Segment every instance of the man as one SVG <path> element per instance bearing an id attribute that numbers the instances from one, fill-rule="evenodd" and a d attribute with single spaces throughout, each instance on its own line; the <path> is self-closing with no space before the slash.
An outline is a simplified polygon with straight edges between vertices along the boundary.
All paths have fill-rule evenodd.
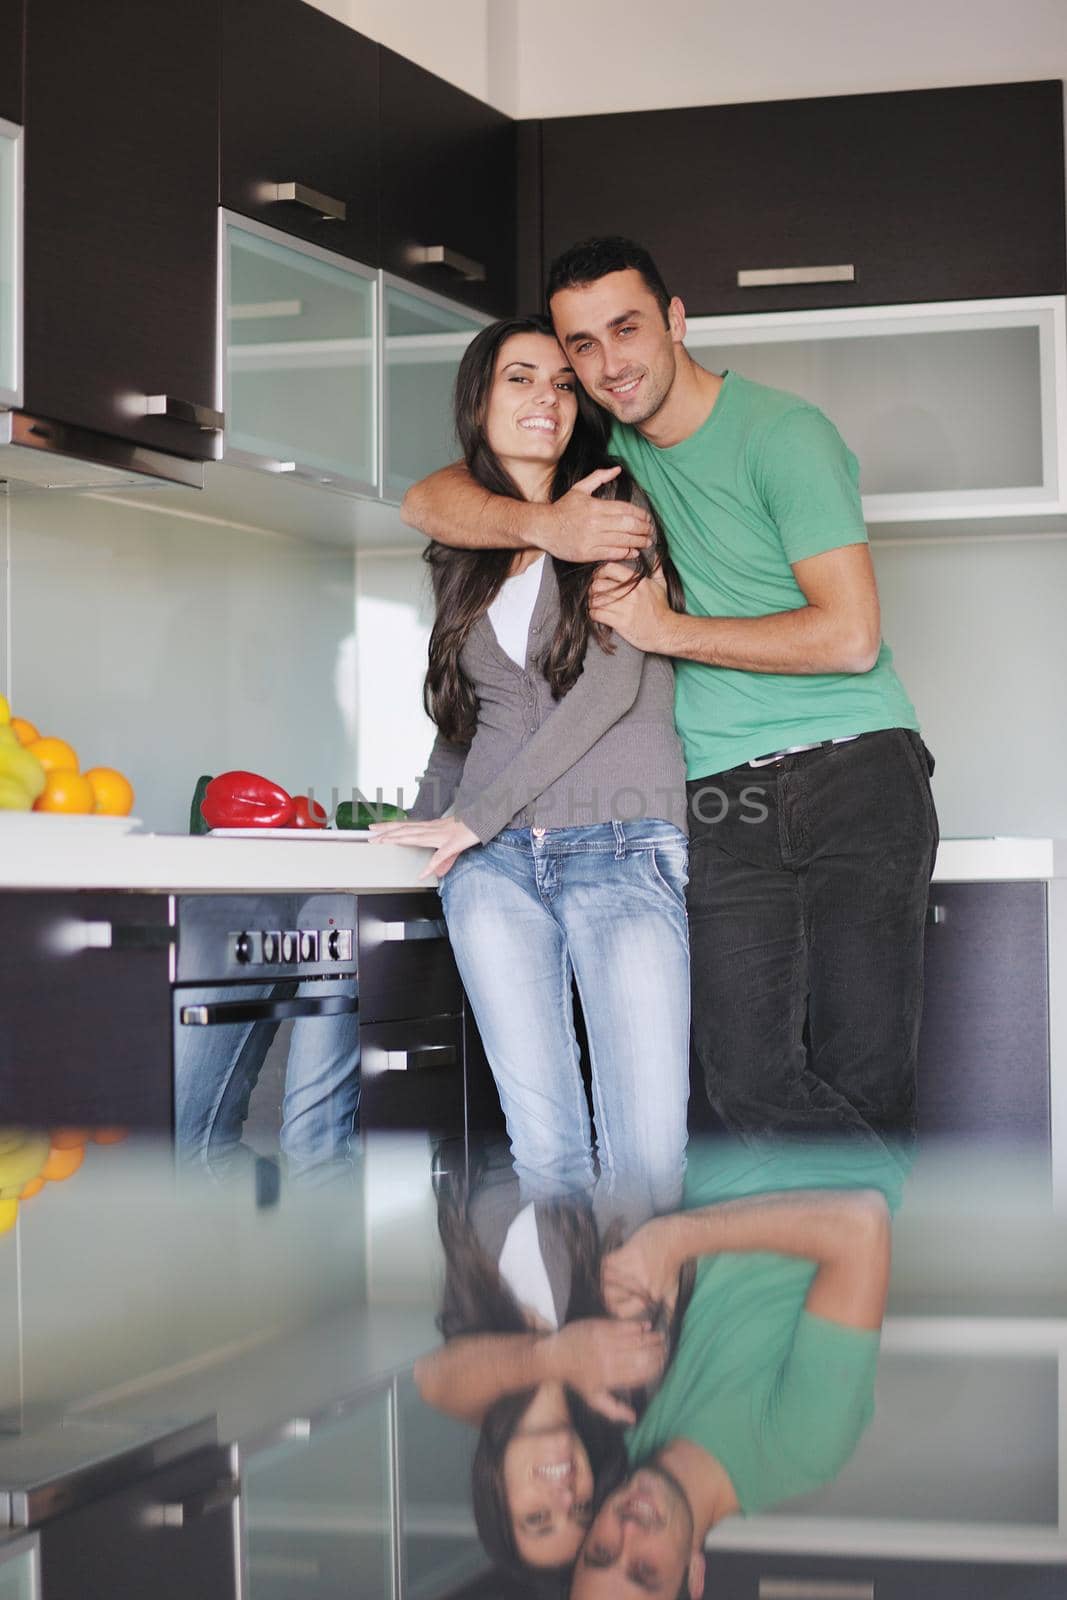
<path id="1" fill-rule="evenodd" d="M 626 1441 L 634 1471 L 601 1505 L 578 1554 L 570 1593 L 575 1600 L 660 1594 L 667 1600 L 696 1600 L 704 1591 L 704 1543 L 709 1530 L 729 1515 L 753 1513 L 832 1480 L 849 1458 L 873 1411 L 873 1390 L 889 1274 L 890 1244 L 889 1207 L 880 1190 L 809 1190 L 754 1196 L 654 1220 L 604 1262 L 605 1299 L 620 1315 L 672 1294 L 684 1261 L 712 1254 L 699 1268 L 675 1354 L 661 1387 Z M 890 1173 L 887 1188 L 899 1198 L 899 1183 Z"/>
<path id="2" fill-rule="evenodd" d="M 625 239 L 604 239 L 575 247 L 553 263 L 546 292 L 557 336 L 585 390 L 615 418 L 609 449 L 630 468 L 657 512 L 685 589 L 688 614 L 671 613 L 655 579 L 633 586 L 631 569 L 613 565 L 648 543 L 648 525 L 638 508 L 594 499 L 599 473 L 549 507 L 488 495 L 454 465 L 409 491 L 402 515 L 427 535 L 454 546 L 539 547 L 564 560 L 608 562 L 592 589 L 591 615 L 641 649 L 672 656 L 676 663 L 676 721 L 685 746 L 690 810 L 689 910 L 693 977 L 693 1040 L 712 1104 L 729 1129 L 743 1133 L 913 1133 L 926 897 L 938 837 L 927 758 L 912 708 L 880 638 L 879 603 L 858 494 L 858 465 L 827 418 L 799 398 L 700 367 L 685 350 L 685 307 L 668 293 L 647 251 Z"/>

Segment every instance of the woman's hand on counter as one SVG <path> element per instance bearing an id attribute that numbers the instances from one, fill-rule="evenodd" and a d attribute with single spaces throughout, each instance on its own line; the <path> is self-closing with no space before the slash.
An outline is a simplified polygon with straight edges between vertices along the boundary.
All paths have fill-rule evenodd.
<path id="1" fill-rule="evenodd" d="M 419 875 L 419 880 L 434 876 L 442 879 L 453 865 L 460 854 L 480 842 L 476 834 L 455 816 L 426 821 L 403 821 L 372 824 L 369 829 L 373 842 L 405 845 L 433 849 L 435 853 L 426 867 Z"/>

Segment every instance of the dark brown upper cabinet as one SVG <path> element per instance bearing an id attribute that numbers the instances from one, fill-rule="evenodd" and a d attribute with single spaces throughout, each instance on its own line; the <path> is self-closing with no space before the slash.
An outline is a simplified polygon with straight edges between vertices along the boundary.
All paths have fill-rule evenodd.
<path id="1" fill-rule="evenodd" d="M 221 200 L 225 207 L 370 266 L 378 266 L 378 45 L 300 0 L 222 0 L 221 111 Z"/>
<path id="2" fill-rule="evenodd" d="M 117 0 L 105 5 L 87 5 L 84 0 L 27 0 L 26 22 L 25 408 L 28 412 L 99 431 L 196 460 L 216 453 L 216 341 L 218 0 Z M 166 404 L 170 414 L 149 414 L 149 399 Z"/>
<path id="3" fill-rule="evenodd" d="M 625 234 L 650 248 L 671 291 L 681 296 L 690 314 L 734 313 L 1063 293 L 1065 287 L 1062 83 L 1036 82 L 554 119 L 543 122 L 543 269 L 566 246 L 593 235 Z M 850 281 L 740 284 L 738 274 L 851 267 Z"/>
<path id="4" fill-rule="evenodd" d="M 504 316 L 515 309 L 516 203 L 516 123 L 511 119 L 391 51 L 381 49 L 381 266 L 423 287 L 480 310 Z"/>
<path id="5" fill-rule="evenodd" d="M 19 124 L 23 121 L 23 97 L 22 82 L 23 60 L 23 22 L 24 0 L 0 0 L 0 118 Z"/>

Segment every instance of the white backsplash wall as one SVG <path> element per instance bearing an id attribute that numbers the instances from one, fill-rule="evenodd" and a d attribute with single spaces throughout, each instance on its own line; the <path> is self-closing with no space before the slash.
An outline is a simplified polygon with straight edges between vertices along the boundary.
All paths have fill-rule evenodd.
<path id="1" fill-rule="evenodd" d="M 421 557 L 420 547 L 388 552 L 361 552 L 357 558 L 358 748 L 358 785 L 372 801 L 380 787 L 383 800 L 396 804 L 399 789 L 410 806 L 435 737 L 435 729 L 422 708 L 422 690 L 433 611 L 428 569 Z"/>
<path id="2" fill-rule="evenodd" d="M 1067 682 L 1067 538 L 950 539 L 942 543 L 872 544 L 882 600 L 883 629 L 937 762 L 934 789 L 944 836 L 1024 834 L 1067 837 L 1067 740 L 1063 701 Z M 359 557 L 359 783 L 367 791 L 380 784 L 392 800 L 398 785 L 411 797 L 432 743 L 433 728 L 421 709 L 420 696 L 431 615 L 424 565 L 416 552 Z"/>
<path id="3" fill-rule="evenodd" d="M 355 570 L 352 550 L 240 528 L 151 506 L 150 495 L 137 505 L 83 495 L 40 493 L 9 498 L 9 625 L 0 663 L 14 711 L 74 745 L 84 769 L 98 764 L 119 767 L 135 785 L 135 814 L 154 830 L 186 832 L 192 791 L 199 775 L 237 767 L 257 770 L 297 793 L 312 785 L 329 799 L 332 785 L 349 792 L 355 780 Z"/>

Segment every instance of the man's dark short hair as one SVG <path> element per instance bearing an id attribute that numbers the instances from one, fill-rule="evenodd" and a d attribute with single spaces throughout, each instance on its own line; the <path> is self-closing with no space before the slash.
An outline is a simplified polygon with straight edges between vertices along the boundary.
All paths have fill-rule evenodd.
<path id="1" fill-rule="evenodd" d="M 638 272 L 659 306 L 666 325 L 671 297 L 656 265 L 648 251 L 632 240 L 619 236 L 588 239 L 567 249 L 554 260 L 549 270 L 546 288 L 546 304 L 560 290 L 592 284 L 610 273 L 631 269 Z"/>

